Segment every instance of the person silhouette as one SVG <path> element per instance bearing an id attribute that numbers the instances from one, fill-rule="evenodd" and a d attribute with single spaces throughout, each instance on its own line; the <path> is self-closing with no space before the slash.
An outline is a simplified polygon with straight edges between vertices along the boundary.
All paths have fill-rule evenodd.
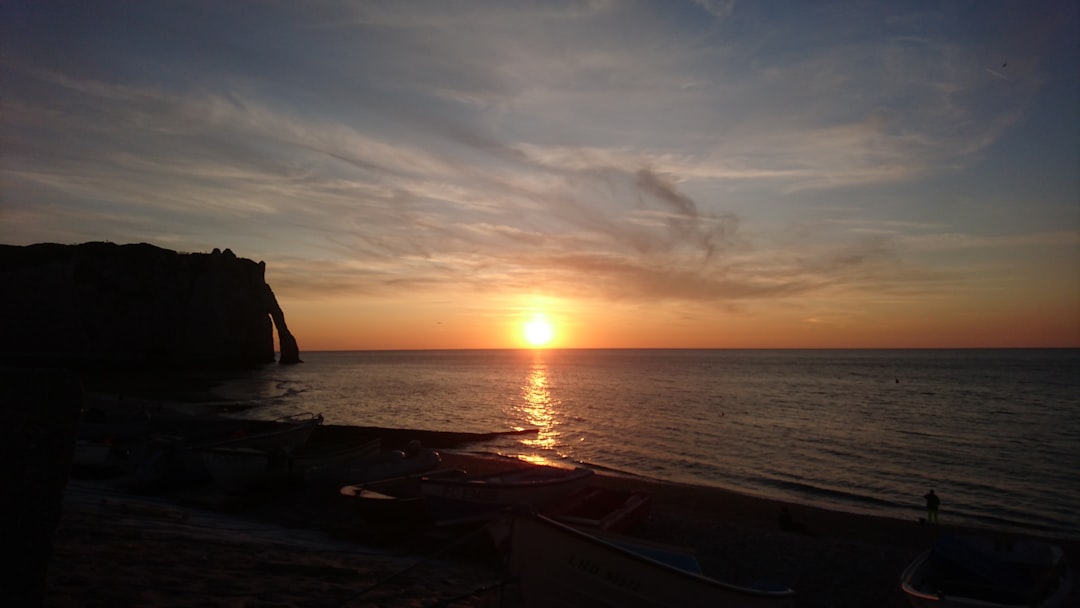
<path id="1" fill-rule="evenodd" d="M 927 515 L 927 523 L 938 524 L 938 509 L 940 504 L 940 500 L 933 489 L 930 489 L 928 493 L 923 497 L 926 501 Z"/>

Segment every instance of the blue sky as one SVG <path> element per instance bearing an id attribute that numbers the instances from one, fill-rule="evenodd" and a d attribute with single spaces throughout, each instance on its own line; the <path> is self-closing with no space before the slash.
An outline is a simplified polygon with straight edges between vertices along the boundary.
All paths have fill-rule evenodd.
<path id="1" fill-rule="evenodd" d="M 304 348 L 513 347 L 513 328 L 538 313 L 550 317 L 562 346 L 979 346 L 1080 345 L 1080 135 L 1077 122 L 1080 24 L 1076 2 L 762 2 L 593 0 L 541 2 L 5 2 L 0 23 L 0 243 L 148 242 L 184 252 L 225 248 L 268 264 L 268 278 Z"/>

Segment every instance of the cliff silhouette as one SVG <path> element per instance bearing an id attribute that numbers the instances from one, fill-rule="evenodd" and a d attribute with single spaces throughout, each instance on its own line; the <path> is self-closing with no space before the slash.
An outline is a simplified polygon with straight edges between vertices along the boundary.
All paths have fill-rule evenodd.
<path id="1" fill-rule="evenodd" d="M 281 364 L 300 363 L 298 344 L 286 326 L 285 316 L 265 278 L 265 263 L 237 257 L 230 249 L 208 253 L 180 253 L 144 243 L 120 245 L 101 241 L 72 245 L 45 243 L 26 246 L 0 245 L 0 282 L 7 287 L 0 299 L 0 331 L 4 343 L 1 356 L 6 364 L 125 365 L 141 366 L 174 365 L 215 368 L 259 365 L 275 361 L 274 330 L 276 326 Z"/>

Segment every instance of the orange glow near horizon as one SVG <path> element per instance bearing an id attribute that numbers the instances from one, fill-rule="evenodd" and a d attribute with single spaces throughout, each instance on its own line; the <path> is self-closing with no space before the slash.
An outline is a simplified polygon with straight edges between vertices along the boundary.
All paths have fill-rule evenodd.
<path id="1" fill-rule="evenodd" d="M 1080 319 L 1075 316 L 1075 305 L 1044 306 L 1035 312 L 1026 301 L 997 300 L 978 307 L 969 304 L 944 306 L 938 301 L 908 303 L 903 306 L 869 307 L 857 314 L 834 306 L 757 308 L 752 311 L 726 311 L 719 315 L 703 309 L 685 309 L 664 305 L 650 306 L 605 302 L 601 305 L 566 300 L 526 298 L 514 295 L 459 309 L 412 303 L 367 302 L 355 300 L 301 300 L 284 302 L 289 327 L 302 351 L 355 350 L 493 349 L 664 348 L 941 348 L 1080 347 Z"/>

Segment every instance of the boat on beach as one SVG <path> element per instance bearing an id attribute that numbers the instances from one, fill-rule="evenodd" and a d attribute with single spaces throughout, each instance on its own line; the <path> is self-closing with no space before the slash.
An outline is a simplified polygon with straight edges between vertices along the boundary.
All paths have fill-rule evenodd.
<path id="1" fill-rule="evenodd" d="M 115 446 L 108 440 L 93 441 L 89 440 L 76 440 L 72 456 L 72 466 L 79 470 L 88 469 L 105 470 L 121 468 L 124 461 L 117 452 Z"/>
<path id="2" fill-rule="evenodd" d="M 432 509 L 427 498 L 420 489 L 421 480 L 442 476 L 449 479 L 460 479 L 467 475 L 464 471 L 448 469 L 424 475 L 411 475 L 342 487 L 339 493 L 350 498 L 356 510 L 365 520 L 393 525 L 442 526 L 486 520 L 509 505 L 479 506 L 465 502 L 442 502 Z M 588 486 L 546 506 L 542 512 L 553 519 L 583 529 L 615 533 L 627 531 L 647 515 L 651 501 L 651 495 L 644 492 L 626 492 L 594 486 Z"/>
<path id="3" fill-rule="evenodd" d="M 291 448 L 302 445 L 308 441 L 317 426 L 323 423 L 323 415 L 305 412 L 277 418 L 271 421 L 234 421 L 242 424 L 235 424 L 225 437 L 194 438 L 194 444 L 185 447 L 188 449 L 250 448 L 268 450 L 283 448 Z"/>
<path id="4" fill-rule="evenodd" d="M 85 414 L 78 427 L 77 435 L 80 440 L 91 441 L 123 441 L 134 440 L 145 436 L 150 433 L 153 427 L 153 421 L 147 416 L 143 417 L 117 420 L 106 420 L 104 415 L 91 410 Z"/>
<path id="5" fill-rule="evenodd" d="M 340 488 L 340 494 L 348 499 L 362 519 L 373 525 L 395 529 L 409 528 L 416 530 L 427 528 L 437 523 L 426 498 L 420 489 L 420 481 L 426 477 L 437 477 L 442 475 L 460 477 L 466 472 L 456 469 L 445 469 L 422 475 L 404 475 L 364 483 L 347 485 Z"/>
<path id="6" fill-rule="evenodd" d="M 307 476 L 307 481 L 324 485 L 332 485 L 335 490 L 341 488 L 342 484 L 359 485 L 390 479 L 418 476 L 433 471 L 443 462 L 438 450 L 422 447 L 419 442 L 413 441 L 403 449 L 383 450 L 364 458 L 322 467 L 312 471 Z"/>
<path id="7" fill-rule="evenodd" d="M 540 510 L 581 491 L 588 483 L 594 474 L 592 470 L 579 467 L 571 469 L 544 465 L 530 465 L 483 475 L 470 475 L 466 474 L 427 476 L 420 479 L 419 487 L 439 525 L 444 526 L 486 521 L 506 507 L 525 506 Z"/>
<path id="8" fill-rule="evenodd" d="M 225 418 L 169 421 L 164 428 L 169 430 L 153 433 L 140 467 L 144 470 L 154 470 L 159 474 L 172 479 L 196 478 L 209 476 L 204 453 L 208 451 L 249 450 L 252 456 L 257 452 L 277 453 L 293 449 L 306 443 L 314 431 L 323 421 L 322 415 L 307 412 L 279 418 L 271 421 L 231 419 Z M 235 459 L 252 468 L 257 468 L 256 458 L 239 458 Z"/>
<path id="9" fill-rule="evenodd" d="M 901 577 L 901 587 L 914 608 L 1063 608 L 1072 588 L 1072 571 L 1060 546 L 1045 542 L 1028 540 L 998 540 L 988 537 L 941 535 L 929 550 L 922 553 L 906 568 Z"/>
<path id="10" fill-rule="evenodd" d="M 78 427 L 71 464 L 81 473 L 87 470 L 104 471 L 119 471 L 129 465 L 133 455 L 150 434 L 152 427 L 152 419 L 144 412 L 132 415 L 109 418 L 104 411 L 97 408 L 88 408 L 83 414 Z"/>
<path id="11" fill-rule="evenodd" d="M 647 516 L 652 502 L 651 494 L 638 491 L 622 491 L 604 487 L 589 485 L 583 489 L 543 509 L 542 514 L 562 523 L 580 528 L 615 533 L 626 532 Z"/>
<path id="12" fill-rule="evenodd" d="M 509 531 L 493 529 L 496 540 L 508 554 L 512 582 L 516 582 L 520 603 L 527 608 L 556 606 L 635 607 L 670 607 L 791 608 L 796 600 L 794 591 L 782 585 L 739 586 L 719 581 L 704 575 L 691 552 L 621 536 L 590 533 L 561 523 L 539 514 L 516 510 L 508 519 Z"/>
<path id="13" fill-rule="evenodd" d="M 537 465 L 528 465 L 483 475 L 471 475 L 460 469 L 443 469 L 420 475 L 409 475 L 369 483 L 353 484 L 342 487 L 339 492 L 350 500 L 363 518 L 373 523 L 441 528 L 485 524 L 510 507 L 519 506 L 540 509 L 557 504 L 583 490 L 594 471 L 581 468 L 571 469 Z"/>
<path id="14" fill-rule="evenodd" d="M 276 483 L 301 482 L 327 471 L 333 470 L 378 455 L 382 442 L 376 438 L 362 442 L 344 445 L 324 446 L 307 443 L 294 447 L 267 449 L 248 447 L 213 447 L 200 450 L 204 465 L 217 485 L 225 489 L 235 491 Z"/>

